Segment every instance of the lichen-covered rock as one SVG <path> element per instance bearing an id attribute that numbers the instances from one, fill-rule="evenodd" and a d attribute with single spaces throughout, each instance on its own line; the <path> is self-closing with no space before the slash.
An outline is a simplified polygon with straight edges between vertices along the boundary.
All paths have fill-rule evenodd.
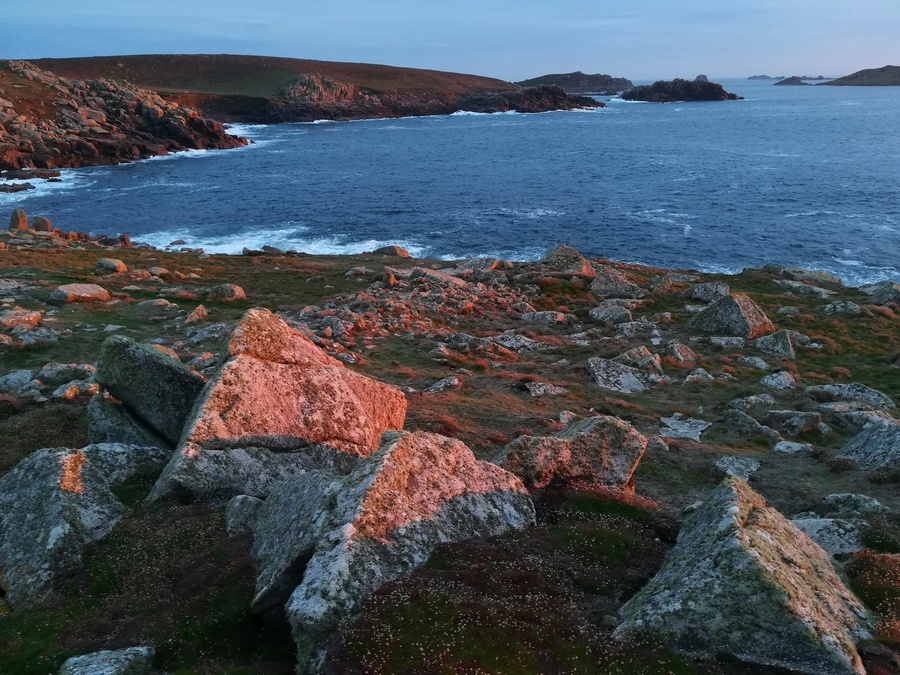
<path id="1" fill-rule="evenodd" d="M 886 305 L 890 303 L 900 303 L 900 283 L 885 281 L 874 285 L 869 289 L 872 303 L 880 305 Z"/>
<path id="2" fill-rule="evenodd" d="M 865 470 L 892 469 L 900 467 L 900 420 L 881 415 L 870 415 L 867 419 L 861 431 L 852 439 L 842 447 L 837 457 L 854 461 L 860 468 Z"/>
<path id="3" fill-rule="evenodd" d="M 594 357 L 587 360 L 587 367 L 596 384 L 600 388 L 627 394 L 644 392 L 665 382 L 665 378 L 659 374 L 636 368 L 599 357 Z"/>
<path id="4" fill-rule="evenodd" d="M 633 317 L 631 311 L 627 308 L 615 306 L 609 307 L 598 306 L 589 311 L 590 318 L 597 322 L 612 325 L 617 325 L 633 321 Z"/>
<path id="5" fill-rule="evenodd" d="M 16 208 L 12 213 L 10 217 L 8 230 L 13 232 L 24 231 L 28 229 L 28 218 L 26 212 L 20 208 Z"/>
<path id="6" fill-rule="evenodd" d="M 823 426 L 821 413 L 812 412 L 785 410 L 775 410 L 768 413 L 766 417 L 767 423 L 779 429 L 792 436 L 798 436 L 804 433 L 822 430 Z"/>
<path id="7" fill-rule="evenodd" d="M 88 364 L 64 364 L 51 362 L 44 365 L 35 377 L 45 386 L 58 386 L 76 380 L 87 380 L 93 378 L 96 372 L 96 368 L 92 365 Z"/>
<path id="8" fill-rule="evenodd" d="M 685 417 L 680 413 L 674 413 L 671 417 L 661 417 L 662 426 L 659 435 L 663 438 L 671 438 L 675 439 L 684 438 L 699 442 L 701 434 L 713 424 L 703 420 L 693 418 Z"/>
<path id="9" fill-rule="evenodd" d="M 172 494 L 189 499 L 221 498 L 242 494 L 264 497 L 273 481 L 305 469 L 316 468 L 344 472 L 378 448 L 383 431 L 403 428 L 407 404 L 403 391 L 350 371 L 268 310 L 254 309 L 247 312 L 233 332 L 228 345 L 226 363 L 209 382 L 185 428 L 180 444 L 152 493 L 153 499 Z"/>
<path id="10" fill-rule="evenodd" d="M 688 330 L 719 336 L 735 336 L 747 339 L 754 339 L 775 332 L 776 328 L 771 321 L 749 296 L 738 293 L 734 295 L 723 297 L 693 317 L 687 326 Z"/>
<path id="11" fill-rule="evenodd" d="M 265 502 L 256 523 L 253 553 L 257 561 L 257 591 L 253 606 L 258 612 L 276 607 L 290 595 L 286 608 L 298 648 L 299 673 L 316 669 L 328 638 L 341 620 L 354 614 L 359 604 L 385 583 L 407 575 L 425 562 L 437 544 L 499 534 L 510 529 L 527 527 L 535 522 L 532 502 L 519 479 L 493 464 L 476 460 L 470 449 L 459 441 L 430 433 L 385 433 L 383 445 L 348 476 L 342 478 L 320 472 L 310 472 L 276 485 Z"/>
<path id="12" fill-rule="evenodd" d="M 151 647 L 133 647 L 119 650 L 107 650 L 70 658 L 63 664 L 58 675 L 151 675 L 155 650 Z"/>
<path id="13" fill-rule="evenodd" d="M 594 277 L 594 272 L 588 260 L 577 250 L 564 244 L 555 248 L 540 259 L 538 264 L 544 272 L 565 277 L 575 276 Z"/>
<path id="14" fill-rule="evenodd" d="M 11 329 L 21 326 L 25 326 L 30 330 L 36 327 L 40 322 L 44 315 L 44 311 L 40 310 L 29 310 L 16 306 L 14 308 L 0 312 L 0 328 Z"/>
<path id="15" fill-rule="evenodd" d="M 826 518 L 804 518 L 791 520 L 792 524 L 802 531 L 830 555 L 845 555 L 854 553 L 864 548 L 863 538 L 868 526 L 864 521 Z"/>
<path id="16" fill-rule="evenodd" d="M 663 372 L 661 359 L 659 355 L 651 353 L 646 346 L 638 346 L 614 358 L 612 361 L 650 372 L 663 376 Z"/>
<path id="17" fill-rule="evenodd" d="M 644 297 L 645 293 L 639 286 L 628 280 L 624 274 L 612 268 L 605 268 L 598 272 L 591 284 L 591 292 L 596 296 L 606 298 L 618 298 L 635 299 Z"/>
<path id="18" fill-rule="evenodd" d="M 683 294 L 685 298 L 709 304 L 713 303 L 730 294 L 730 289 L 727 284 L 719 282 L 709 282 L 707 283 L 697 284 L 687 289 Z"/>
<path id="19" fill-rule="evenodd" d="M 882 392 L 859 383 L 848 383 L 846 384 L 837 384 L 815 385 L 806 388 L 805 392 L 814 396 L 823 396 L 840 400 L 861 402 L 880 409 L 896 409 L 896 404 L 890 397 Z"/>
<path id="20" fill-rule="evenodd" d="M 695 363 L 699 360 L 698 355 L 689 346 L 674 342 L 667 345 L 665 351 L 665 356 L 678 362 L 690 364 Z"/>
<path id="21" fill-rule="evenodd" d="M 770 375 L 761 378 L 760 383 L 765 386 L 777 390 L 782 390 L 794 388 L 799 384 L 796 378 L 790 371 L 779 371 Z"/>
<path id="22" fill-rule="evenodd" d="M 60 574 L 76 569 L 80 564 L 83 550 L 89 544 L 106 536 L 127 511 L 110 490 L 139 471 L 161 466 L 169 454 L 159 449 L 115 444 L 99 444 L 76 450 L 58 448 L 39 450 L 25 458 L 0 480 L 0 587 L 4 592 L 6 602 L 15 608 L 35 605 L 50 593 L 53 580 Z"/>
<path id="23" fill-rule="evenodd" d="M 714 468 L 730 477 L 737 477 L 747 481 L 752 474 L 759 470 L 761 465 L 759 461 L 752 458 L 732 456 L 721 457 L 714 465 Z"/>
<path id="24" fill-rule="evenodd" d="M 570 423 L 565 429 L 550 437 L 520 436 L 505 447 L 501 465 L 518 476 L 528 485 L 539 488 L 555 481 L 566 483 L 581 483 L 627 490 L 633 489 L 633 474 L 647 449 L 648 439 L 627 422 L 611 416 L 595 416 Z"/>
<path id="25" fill-rule="evenodd" d="M 761 409 L 773 406 L 776 404 L 774 397 L 769 394 L 761 394 L 735 399 L 727 404 L 727 408 L 741 411 L 746 413 L 751 410 L 757 409 Z"/>
<path id="26" fill-rule="evenodd" d="M 171 451 L 174 445 L 168 441 L 145 424 L 123 404 L 116 404 L 99 393 L 91 398 L 87 408 L 88 441 L 93 444 L 104 443 L 119 443 L 124 444 L 156 447 Z"/>
<path id="27" fill-rule="evenodd" d="M 832 566 L 829 556 L 788 520 L 772 508 L 741 479 L 729 478 L 687 517 L 677 541 L 659 573 L 621 609 L 622 622 L 614 633 L 620 639 L 649 631 L 678 651 L 708 657 L 724 654 L 747 662 L 784 668 L 812 675 L 861 675 L 865 672 L 854 644 L 872 636 L 865 608 L 848 590 Z"/>
<path id="28" fill-rule="evenodd" d="M 50 302 L 59 303 L 90 302 L 105 302 L 111 299 L 110 292 L 97 284 L 77 283 L 60 286 L 52 292 L 49 298 Z"/>
<path id="29" fill-rule="evenodd" d="M 374 250 L 374 253 L 403 258 L 409 258 L 410 255 L 409 251 L 401 247 L 394 245 L 389 245 L 378 248 Z"/>
<path id="30" fill-rule="evenodd" d="M 231 537 L 246 531 L 252 531 L 254 527 L 261 508 L 264 502 L 259 498 L 247 495 L 239 495 L 234 497 L 227 503 L 225 513 L 226 531 Z"/>
<path id="31" fill-rule="evenodd" d="M 138 343 L 123 336 L 113 336 L 104 341 L 97 364 L 96 381 L 116 398 L 124 403 L 172 446 L 177 444 L 192 408 L 205 384 L 203 378 L 191 371 L 177 360 L 160 352 L 149 345 Z"/>
<path id="32" fill-rule="evenodd" d="M 757 349 L 762 352 L 791 359 L 795 359 L 796 355 L 791 341 L 789 331 L 781 330 L 769 335 L 754 340 L 752 344 Z"/>
<path id="33" fill-rule="evenodd" d="M 207 289 L 206 293 L 206 297 L 211 300 L 218 300 L 226 302 L 232 302 L 246 299 L 246 293 L 241 287 L 231 283 L 225 283 Z"/>
<path id="34" fill-rule="evenodd" d="M 758 422 L 757 420 L 740 410 L 732 408 L 727 411 L 724 420 L 724 424 L 729 434 L 737 438 L 750 440 L 760 438 L 764 439 L 774 444 L 782 440 L 780 434 L 775 430 Z"/>

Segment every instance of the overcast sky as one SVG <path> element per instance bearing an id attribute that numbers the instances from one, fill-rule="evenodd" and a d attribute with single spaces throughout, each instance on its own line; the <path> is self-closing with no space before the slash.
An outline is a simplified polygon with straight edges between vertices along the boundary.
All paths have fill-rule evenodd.
<path id="1" fill-rule="evenodd" d="M 349 0 L 326 2 L 275 0 L 220 0 L 215 3 L 180 0 L 134 3 L 122 0 L 5 0 L 0 17 L 0 58 L 25 58 L 152 53 L 236 53 L 378 63 L 466 72 L 516 80 L 552 72 L 600 72 L 637 79 L 689 77 L 702 73 L 715 77 L 769 75 L 845 75 L 860 69 L 900 63 L 900 0 L 885 0 L 561 0 Z"/>

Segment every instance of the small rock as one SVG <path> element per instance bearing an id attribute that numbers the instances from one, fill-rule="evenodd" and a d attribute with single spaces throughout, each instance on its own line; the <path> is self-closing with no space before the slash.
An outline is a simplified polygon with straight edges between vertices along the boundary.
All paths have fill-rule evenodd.
<path id="1" fill-rule="evenodd" d="M 206 321 L 208 317 L 208 313 L 206 309 L 203 305 L 198 305 L 193 311 L 189 313 L 185 319 L 185 324 L 192 324 Z"/>
<path id="2" fill-rule="evenodd" d="M 762 385 L 773 389 L 780 390 L 790 389 L 795 387 L 799 384 L 793 374 L 788 371 L 780 371 L 764 377 L 759 381 Z"/>
<path id="3" fill-rule="evenodd" d="M 758 470 L 761 466 L 759 460 L 743 457 L 728 456 L 720 458 L 713 466 L 727 476 L 740 478 L 744 480 L 748 480 L 750 476 Z"/>
<path id="4" fill-rule="evenodd" d="M 826 305 L 823 309 L 824 313 L 829 316 L 838 315 L 859 316 L 864 312 L 858 304 L 848 301 L 837 301 Z"/>
<path id="5" fill-rule="evenodd" d="M 700 437 L 703 432 L 713 424 L 699 419 L 685 417 L 680 413 L 676 413 L 669 417 L 665 417 L 661 418 L 662 425 L 659 435 L 664 438 L 685 438 L 700 442 Z"/>
<path id="6" fill-rule="evenodd" d="M 829 554 L 834 555 L 845 555 L 854 553 L 865 548 L 863 537 L 868 528 L 867 524 L 861 521 L 823 518 L 805 518 L 801 519 L 792 519 L 792 524 L 806 534 Z"/>
<path id="7" fill-rule="evenodd" d="M 410 254 L 408 250 L 395 245 L 390 245 L 375 249 L 374 253 L 402 258 L 409 258 Z"/>
<path id="8" fill-rule="evenodd" d="M 645 293 L 641 288 L 627 279 L 623 273 L 611 268 L 605 268 L 598 272 L 591 284 L 591 291 L 595 296 L 607 298 L 624 298 L 628 299 L 643 298 Z"/>
<path id="9" fill-rule="evenodd" d="M 598 357 L 594 357 L 587 360 L 587 368 L 594 380 L 596 385 L 600 388 L 627 394 L 646 391 L 663 383 L 665 379 L 657 374 Z"/>
<path id="10" fill-rule="evenodd" d="M 96 270 L 103 273 L 114 274 L 120 273 L 128 271 L 127 265 L 122 261 L 118 259 L 104 258 L 97 261 L 96 266 Z"/>
<path id="11" fill-rule="evenodd" d="M 459 389 L 462 385 L 462 380 L 458 376 L 452 375 L 438 381 L 423 390 L 423 394 L 430 394 L 441 393 L 453 389 Z"/>
<path id="12" fill-rule="evenodd" d="M 706 304 L 710 304 L 730 295 L 730 289 L 727 284 L 719 282 L 710 282 L 692 286 L 683 293 L 683 296 L 688 299 L 698 301 Z"/>
<path id="13" fill-rule="evenodd" d="M 763 371 L 767 371 L 770 369 L 768 364 L 764 360 L 759 357 L 740 357 L 737 362 L 748 365 Z"/>
<path id="14" fill-rule="evenodd" d="M 597 322 L 612 325 L 616 325 L 632 321 L 633 319 L 631 311 L 622 307 L 595 307 L 589 311 L 590 318 Z"/>
<path id="15" fill-rule="evenodd" d="M 107 290 L 96 284 L 88 284 L 76 283 L 59 286 L 50 296 L 50 301 L 57 303 L 90 302 L 106 302 L 111 299 L 111 295 Z"/>
<path id="16" fill-rule="evenodd" d="M 746 295 L 737 293 L 732 296 L 727 296 L 719 299 L 702 312 L 693 317 L 687 326 L 688 330 L 717 335 L 736 336 L 748 339 L 754 339 L 771 333 L 776 330 L 771 321 L 752 299 Z"/>
<path id="17" fill-rule="evenodd" d="M 812 445 L 786 441 L 780 441 L 773 446 L 772 451 L 776 453 L 793 455 L 800 454 L 807 454 L 811 453 L 815 450 Z"/>
<path id="18" fill-rule="evenodd" d="M 548 383 L 534 382 L 527 382 L 525 386 L 529 394 L 533 397 L 555 396 L 568 393 L 569 390 L 562 387 L 559 387 Z"/>
<path id="19" fill-rule="evenodd" d="M 246 299 L 246 295 L 243 289 L 239 286 L 230 283 L 226 283 L 209 288 L 206 292 L 206 297 L 211 300 L 218 300 L 228 302 L 238 301 Z"/>
<path id="20" fill-rule="evenodd" d="M 765 353 L 792 359 L 796 358 L 795 352 L 791 341 L 789 331 L 781 330 L 769 335 L 756 339 L 752 343 L 755 348 Z"/>
<path id="21" fill-rule="evenodd" d="M 695 352 L 688 346 L 678 343 L 671 343 L 666 347 L 665 354 L 666 356 L 678 362 L 685 363 L 695 363 L 699 358 Z"/>

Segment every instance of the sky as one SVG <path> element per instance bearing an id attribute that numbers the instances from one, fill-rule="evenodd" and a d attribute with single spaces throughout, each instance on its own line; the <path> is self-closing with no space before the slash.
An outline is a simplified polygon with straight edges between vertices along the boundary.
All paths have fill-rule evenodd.
<path id="1" fill-rule="evenodd" d="M 515 81 L 544 74 L 575 71 L 598 72 L 639 80 L 692 78 L 701 73 L 720 79 L 758 74 L 840 76 L 866 68 L 900 64 L 900 0 L 626 0 L 338 0 L 333 2 L 273 0 L 219 0 L 215 3 L 168 0 L 140 3 L 117 0 L 4 0 L 0 18 L 0 59 L 160 53 L 231 53 L 375 63 L 472 73 Z"/>

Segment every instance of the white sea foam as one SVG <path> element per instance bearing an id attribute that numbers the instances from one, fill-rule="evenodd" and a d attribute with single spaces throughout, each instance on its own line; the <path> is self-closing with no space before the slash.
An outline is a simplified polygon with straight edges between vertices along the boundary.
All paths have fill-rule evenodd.
<path id="1" fill-rule="evenodd" d="M 34 185 L 34 189 L 27 190 L 14 193 L 0 193 L 0 207 L 10 205 L 15 206 L 30 199 L 64 194 L 88 187 L 95 182 L 86 174 L 80 174 L 71 169 L 61 170 L 61 182 L 54 182 L 38 179 L 3 181 L 4 184 L 18 184 L 29 183 Z"/>
<path id="2" fill-rule="evenodd" d="M 247 124 L 236 123 L 226 125 L 225 131 L 231 135 L 243 137 L 253 140 L 260 130 L 268 128 L 271 125 L 263 124 Z"/>

